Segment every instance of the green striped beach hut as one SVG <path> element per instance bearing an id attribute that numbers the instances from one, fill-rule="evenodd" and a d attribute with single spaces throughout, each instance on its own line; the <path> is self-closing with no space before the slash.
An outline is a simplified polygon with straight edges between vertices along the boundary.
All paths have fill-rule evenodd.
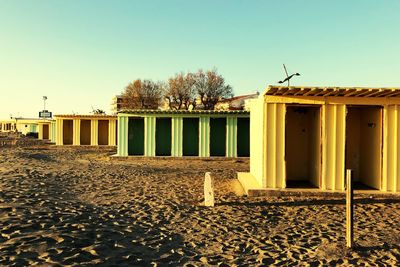
<path id="1" fill-rule="evenodd" d="M 250 151 L 250 134 L 249 119 L 250 115 L 248 111 L 237 110 L 229 111 L 218 111 L 196 110 L 191 111 L 183 110 L 124 110 L 118 113 L 118 131 L 117 129 L 118 143 L 117 156 L 123 157 L 132 156 L 145 156 L 149 157 L 160 156 L 165 156 L 180 157 L 184 156 L 201 157 L 249 157 Z"/>

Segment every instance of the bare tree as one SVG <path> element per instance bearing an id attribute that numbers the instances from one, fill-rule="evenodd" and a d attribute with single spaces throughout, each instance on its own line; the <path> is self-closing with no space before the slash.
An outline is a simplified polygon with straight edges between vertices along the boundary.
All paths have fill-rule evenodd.
<path id="1" fill-rule="evenodd" d="M 195 83 L 195 75 L 191 73 L 184 74 L 180 73 L 169 79 L 168 83 L 168 87 L 167 87 L 164 95 L 168 102 L 169 106 L 171 110 L 189 109 L 192 104 L 193 110 L 196 106 L 195 99 L 196 93 L 194 85 Z"/>
<path id="2" fill-rule="evenodd" d="M 122 105 L 121 105 L 123 109 L 139 109 L 141 108 L 142 88 L 142 82 L 139 78 L 126 86 L 124 91 L 122 94 Z"/>
<path id="3" fill-rule="evenodd" d="M 159 105 L 163 90 L 163 84 L 160 82 L 154 82 L 150 80 L 142 80 L 138 79 L 127 85 L 122 95 L 122 109 L 157 109 Z"/>
<path id="4" fill-rule="evenodd" d="M 156 109 L 159 107 L 162 95 L 165 87 L 163 82 L 154 82 L 150 80 L 143 80 L 142 85 L 142 93 L 144 97 L 143 96 L 142 104 L 142 108 L 147 109 Z"/>
<path id="5" fill-rule="evenodd" d="M 225 80 L 220 74 L 219 76 L 216 69 L 205 72 L 199 70 L 195 75 L 195 82 L 194 86 L 199 96 L 204 109 L 209 110 L 213 110 L 218 101 L 224 98 L 228 98 L 233 96 L 233 91 L 231 86 L 225 84 Z"/>

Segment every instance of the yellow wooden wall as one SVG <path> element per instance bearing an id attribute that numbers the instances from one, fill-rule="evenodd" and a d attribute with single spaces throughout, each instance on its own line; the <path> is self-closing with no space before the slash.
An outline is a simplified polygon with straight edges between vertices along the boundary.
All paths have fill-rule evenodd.
<path id="1" fill-rule="evenodd" d="M 383 155 L 382 186 L 382 191 L 400 192 L 400 144 L 399 140 L 400 136 L 400 121 L 399 123 L 400 115 L 400 105 L 388 105 L 384 107 L 383 122 L 383 141 Z"/>
<path id="2" fill-rule="evenodd" d="M 264 163 L 266 163 L 266 168 L 264 171 L 266 188 L 286 188 L 286 175 L 285 152 L 285 112 L 286 114 L 285 104 L 279 103 L 265 103 L 265 124 L 266 129 L 265 136 L 265 147 L 266 145 Z"/>
<path id="3" fill-rule="evenodd" d="M 266 182 L 264 178 L 264 165 L 265 143 L 264 145 L 265 139 L 263 138 L 265 134 L 264 120 L 265 114 L 263 113 L 264 107 L 264 102 L 262 97 L 257 99 L 251 100 L 250 111 L 250 171 L 253 175 L 257 182 L 259 187 L 266 187 Z"/>
<path id="4" fill-rule="evenodd" d="M 324 99 L 311 100 L 307 99 L 304 104 L 317 105 L 321 107 L 321 144 L 320 189 L 330 191 L 343 191 L 345 187 L 345 167 L 346 123 L 346 114 L 347 108 L 346 104 L 353 105 L 378 106 L 383 107 L 382 136 L 381 150 L 382 152 L 381 165 L 374 169 L 382 177 L 377 182 L 379 190 L 386 192 L 400 192 L 400 141 L 400 99 L 396 100 L 396 104 L 387 104 L 394 100 L 368 99 L 363 102 L 358 99 L 349 99 L 346 103 L 346 99 L 340 100 L 328 101 Z M 266 101 L 261 97 L 251 102 L 250 127 L 251 144 L 250 149 L 250 172 L 261 188 L 286 188 L 285 138 L 286 104 L 295 104 L 301 102 L 297 99 L 279 102 Z"/>
<path id="5" fill-rule="evenodd" d="M 321 189 L 326 190 L 344 190 L 345 157 L 345 137 L 346 109 L 345 105 L 339 104 L 324 104 L 321 109 L 322 129 L 322 137 L 321 141 L 322 145 L 322 156 Z"/>
<path id="6" fill-rule="evenodd" d="M 73 120 L 73 133 L 72 137 L 73 143 L 71 145 L 80 146 L 81 124 L 81 120 L 90 120 L 90 146 L 98 146 L 98 123 L 99 117 L 91 118 L 93 117 L 57 117 L 56 120 L 56 136 L 55 140 L 57 145 L 64 145 L 63 134 L 63 128 L 64 120 Z M 108 146 L 116 146 L 116 134 L 117 128 L 116 126 L 117 122 L 116 118 L 99 118 L 102 120 L 108 120 Z"/>

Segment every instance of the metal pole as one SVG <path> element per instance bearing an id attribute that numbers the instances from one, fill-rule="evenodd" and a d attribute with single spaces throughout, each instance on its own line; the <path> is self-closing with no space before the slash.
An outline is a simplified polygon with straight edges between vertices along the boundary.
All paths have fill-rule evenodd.
<path id="1" fill-rule="evenodd" d="M 285 64 L 283 64 L 286 75 L 286 78 L 289 78 L 289 77 Z M 288 88 L 290 86 L 290 82 L 289 79 L 287 80 L 288 84 Z"/>
<path id="2" fill-rule="evenodd" d="M 353 240 L 354 236 L 353 229 L 353 195 L 352 180 L 351 178 L 352 174 L 352 170 L 348 169 L 346 171 L 346 244 L 348 248 L 352 248 L 353 246 Z"/>

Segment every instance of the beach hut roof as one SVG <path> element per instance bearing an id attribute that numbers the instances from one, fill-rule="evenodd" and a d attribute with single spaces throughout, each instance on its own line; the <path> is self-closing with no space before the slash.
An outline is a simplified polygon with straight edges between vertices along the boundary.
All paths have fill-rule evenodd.
<path id="1" fill-rule="evenodd" d="M 122 110 L 117 113 L 132 114 L 249 114 L 249 111 L 241 110 L 150 110 L 136 109 L 133 109 L 129 110 Z"/>
<path id="2" fill-rule="evenodd" d="M 61 114 L 59 115 L 55 115 L 56 118 L 84 118 L 91 119 L 91 118 L 95 119 L 97 118 L 102 119 L 117 118 L 117 116 L 115 115 L 96 115 L 88 114 L 84 115 L 78 114 Z"/>
<path id="3" fill-rule="evenodd" d="M 383 97 L 400 97 L 400 88 L 377 88 L 355 87 L 320 87 L 298 86 L 279 86 L 269 85 L 266 89 L 263 95 L 266 96 L 291 96 L 324 97 Z"/>

